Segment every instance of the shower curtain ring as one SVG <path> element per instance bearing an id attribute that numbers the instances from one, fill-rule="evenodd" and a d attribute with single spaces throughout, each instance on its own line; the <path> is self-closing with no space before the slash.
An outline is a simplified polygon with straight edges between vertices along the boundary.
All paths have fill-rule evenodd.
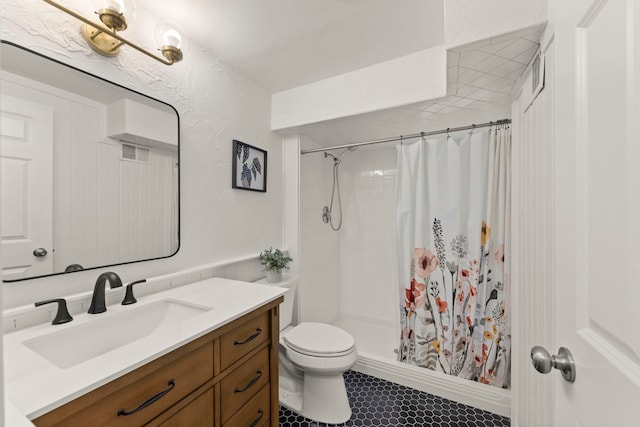
<path id="1" fill-rule="evenodd" d="M 421 136 L 421 139 L 424 140 L 425 140 L 425 132 L 423 131 L 420 132 Z"/>
<path id="2" fill-rule="evenodd" d="M 403 136 L 401 133 L 400 138 L 401 145 L 403 145 Z"/>
<path id="3" fill-rule="evenodd" d="M 473 135 L 474 129 L 475 131 L 476 126 L 477 125 L 473 124 L 471 125 L 471 129 L 469 133 L 469 136 Z"/>
<path id="4" fill-rule="evenodd" d="M 447 128 L 446 132 L 447 138 L 447 140 L 450 139 L 450 128 Z"/>

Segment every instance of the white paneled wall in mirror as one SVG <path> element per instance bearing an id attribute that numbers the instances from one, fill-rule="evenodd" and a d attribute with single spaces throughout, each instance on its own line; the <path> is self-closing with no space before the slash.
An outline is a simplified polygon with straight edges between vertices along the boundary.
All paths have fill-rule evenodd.
<path id="1" fill-rule="evenodd" d="M 3 258 L 3 280 L 14 280 L 169 256 L 175 253 L 179 247 L 178 204 L 178 115 L 170 106 L 8 44 L 2 43 L 3 61 L 0 81 L 2 96 L 0 123 L 3 181 L 13 189 L 22 188 L 23 192 L 7 191 L 2 194 L 14 194 L 13 199 L 3 198 L 2 212 L 14 212 L 11 216 L 3 215 L 2 225 L 3 253 L 13 256 Z M 37 165 L 22 154 L 15 154 L 11 146 L 33 147 L 36 155 L 51 154 Z M 24 118 L 25 139 L 22 144 L 11 132 L 20 118 Z M 48 131 L 36 118 L 36 113 L 44 108 L 50 115 Z M 24 230 L 17 232 L 8 220 L 19 217 Z M 15 168 L 18 158 L 27 173 Z M 17 186 L 17 177 L 23 178 L 22 185 Z M 36 191 L 37 197 L 28 199 Z"/>

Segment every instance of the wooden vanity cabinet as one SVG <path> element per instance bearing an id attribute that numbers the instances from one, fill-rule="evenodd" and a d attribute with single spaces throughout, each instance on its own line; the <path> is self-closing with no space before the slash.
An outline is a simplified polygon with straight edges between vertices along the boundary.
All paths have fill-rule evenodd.
<path id="1" fill-rule="evenodd" d="M 33 420 L 37 427 L 109 426 L 202 427 L 243 427 L 278 426 L 278 369 L 279 305 L 283 298 L 279 298 L 209 333 L 143 366 Z"/>

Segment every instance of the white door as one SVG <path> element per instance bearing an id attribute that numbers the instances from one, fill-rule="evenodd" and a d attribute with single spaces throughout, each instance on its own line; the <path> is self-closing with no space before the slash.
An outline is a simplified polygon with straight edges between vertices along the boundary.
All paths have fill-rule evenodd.
<path id="1" fill-rule="evenodd" d="M 555 123 L 562 129 L 556 140 L 556 200 L 555 281 L 556 349 L 547 349 L 555 353 L 560 346 L 569 348 L 576 361 L 576 380 L 573 384 L 566 382 L 555 371 L 555 426 L 619 427 L 640 425 L 640 302 L 640 3 L 636 0 L 568 1 L 567 8 L 578 8 L 573 22 L 560 22 L 556 30 L 556 42 L 567 47 L 557 51 L 556 59 L 562 54 L 569 63 L 568 70 L 557 67 L 557 86 L 570 85 L 556 92 L 556 108 L 565 113 L 556 115 Z M 565 97 L 566 90 L 574 91 L 574 96 Z"/>
<path id="2" fill-rule="evenodd" d="M 2 94 L 0 102 L 0 185 L 1 209 L 0 213 L 2 242 L 2 278 L 6 280 L 52 273 L 52 192 L 53 112 L 49 107 L 8 96 Z"/>

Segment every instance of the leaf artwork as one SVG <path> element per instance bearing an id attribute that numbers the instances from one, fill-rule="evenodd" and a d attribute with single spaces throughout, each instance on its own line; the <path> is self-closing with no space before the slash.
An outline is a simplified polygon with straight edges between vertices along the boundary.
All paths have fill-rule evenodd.
<path id="1" fill-rule="evenodd" d="M 238 161 L 238 165 L 242 163 L 242 170 L 240 174 L 240 179 L 242 186 L 246 188 L 251 187 L 252 182 L 257 182 L 258 175 L 263 173 L 263 170 L 266 165 L 263 166 L 262 160 L 253 153 L 252 152 L 252 146 L 234 140 L 235 142 L 235 146 L 234 153 Z"/>
<path id="2" fill-rule="evenodd" d="M 251 173 L 245 162 L 243 166 L 241 177 L 242 184 L 246 187 L 250 187 L 252 179 Z"/>
<path id="3" fill-rule="evenodd" d="M 258 158 L 256 156 L 253 160 L 253 167 L 258 171 L 256 172 L 261 173 L 261 164 Z"/>
<path id="4" fill-rule="evenodd" d="M 250 150 L 249 146 L 245 145 L 243 145 L 243 156 L 242 161 L 244 164 L 247 160 L 249 156 L 249 152 Z"/>
<path id="5" fill-rule="evenodd" d="M 238 143 L 236 145 L 236 156 L 238 159 L 239 160 L 241 156 L 242 150 L 243 150 L 244 144 Z"/>

